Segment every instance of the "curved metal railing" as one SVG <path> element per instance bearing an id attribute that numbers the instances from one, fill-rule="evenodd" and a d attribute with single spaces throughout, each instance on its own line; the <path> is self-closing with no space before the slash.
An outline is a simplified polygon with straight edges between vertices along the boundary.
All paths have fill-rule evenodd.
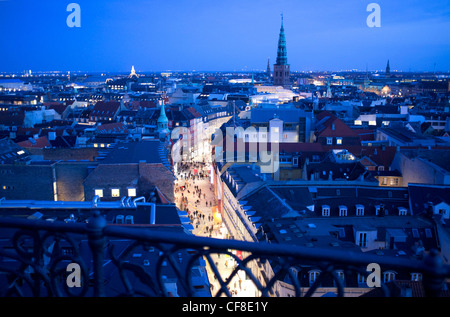
<path id="1" fill-rule="evenodd" d="M 345 296 L 345 287 L 336 270 L 358 273 L 367 277 L 371 273 L 366 270 L 368 263 L 377 263 L 381 266 L 387 266 L 423 274 L 423 286 L 427 296 L 439 296 L 443 284 L 450 276 L 450 267 L 442 264 L 439 254 L 433 250 L 422 260 L 374 255 L 342 250 L 333 250 L 281 244 L 257 243 L 192 236 L 187 234 L 168 230 L 154 230 L 107 225 L 105 219 L 97 212 L 85 223 L 70 223 L 12 218 L 0 218 L 0 227 L 3 231 L 11 229 L 11 238 L 0 250 L 0 289 L 3 296 L 112 296 L 106 281 L 115 278 L 120 281 L 121 289 L 114 289 L 113 296 L 173 296 L 173 292 L 167 287 L 165 270 L 171 269 L 172 275 L 176 277 L 178 292 L 184 296 L 199 296 L 194 284 L 193 268 L 198 267 L 201 260 L 205 262 L 218 287 L 211 291 L 211 296 L 234 296 L 229 285 L 238 272 L 245 272 L 247 279 L 251 281 L 260 296 L 276 296 L 274 290 L 278 281 L 289 281 L 296 296 L 313 296 L 325 279 L 334 281 L 337 296 Z M 320 268 L 320 273 L 312 285 L 303 286 L 291 268 L 306 264 Z M 137 250 L 151 250 L 156 250 L 157 259 L 153 266 L 144 267 L 130 261 L 130 255 Z M 233 259 L 236 264 L 227 277 L 223 275 L 214 258 L 219 255 L 226 255 Z M 67 282 L 69 273 L 67 263 L 74 263 L 78 265 L 81 280 L 78 287 L 70 287 Z M 268 273 L 262 268 L 268 261 L 277 263 L 277 271 Z M 109 241 L 117 240 L 128 241 L 127 246 L 119 250 Z M 383 282 L 380 286 L 384 296 L 389 296 L 389 290 Z M 255 266 L 266 273 L 262 279 L 255 271 Z M 229 250 L 240 250 L 244 256 L 238 256 Z M 185 259 L 181 265 L 181 253 Z M 90 252 L 85 251 L 87 245 Z M 84 245 L 79 241 L 85 241 Z M 71 250 L 68 254 L 65 250 Z"/>

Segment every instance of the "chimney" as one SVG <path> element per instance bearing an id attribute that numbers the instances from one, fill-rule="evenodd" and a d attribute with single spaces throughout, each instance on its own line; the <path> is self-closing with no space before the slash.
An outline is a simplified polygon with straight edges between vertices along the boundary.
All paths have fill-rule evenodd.
<path id="1" fill-rule="evenodd" d="M 48 135 L 48 139 L 51 141 L 56 139 L 56 132 L 54 131 L 49 131 Z"/>
<path id="2" fill-rule="evenodd" d="M 155 203 L 152 203 L 151 206 L 150 223 L 151 224 L 155 224 L 156 212 L 156 207 Z"/>

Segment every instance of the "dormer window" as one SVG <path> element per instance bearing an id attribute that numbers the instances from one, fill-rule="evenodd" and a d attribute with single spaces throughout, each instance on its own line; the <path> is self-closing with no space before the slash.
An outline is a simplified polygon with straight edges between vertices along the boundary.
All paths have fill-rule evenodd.
<path id="1" fill-rule="evenodd" d="M 362 205 L 356 205 L 356 216 L 364 216 L 364 206 Z"/>
<path id="2" fill-rule="evenodd" d="M 337 277 L 342 284 L 344 283 L 344 271 L 342 270 L 336 270 L 335 272 Z M 336 284 L 336 281 L 333 282 Z"/>
<path id="3" fill-rule="evenodd" d="M 376 205 L 375 207 L 376 215 L 378 216 L 379 215 L 381 210 L 382 210 L 381 205 Z"/>
<path id="4" fill-rule="evenodd" d="M 309 282 L 310 286 L 314 283 L 319 276 L 320 275 L 320 271 L 318 270 L 311 270 L 313 271 L 309 271 Z"/>
<path id="5" fill-rule="evenodd" d="M 387 271 L 383 274 L 384 278 L 384 283 L 390 282 L 395 280 L 395 275 L 397 274 L 393 271 Z"/>
<path id="6" fill-rule="evenodd" d="M 323 205 L 322 208 L 322 216 L 330 216 L 330 207 L 327 205 Z"/>
<path id="7" fill-rule="evenodd" d="M 347 216 L 347 207 L 342 205 L 340 206 L 339 207 L 339 216 Z"/>
<path id="8" fill-rule="evenodd" d="M 403 207 L 399 207 L 398 209 L 399 213 L 399 216 L 406 216 L 407 214 L 407 209 Z"/>
<path id="9" fill-rule="evenodd" d="M 422 274 L 420 273 L 411 273 L 411 281 L 421 281 L 422 279 Z"/>
<path id="10" fill-rule="evenodd" d="M 333 143 L 333 138 L 331 137 L 327 137 L 326 141 L 327 139 L 327 145 L 332 145 Z"/>

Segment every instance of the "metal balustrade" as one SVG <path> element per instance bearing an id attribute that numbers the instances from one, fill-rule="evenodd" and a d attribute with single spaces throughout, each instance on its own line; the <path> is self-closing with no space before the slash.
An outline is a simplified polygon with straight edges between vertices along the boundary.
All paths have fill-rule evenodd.
<path id="1" fill-rule="evenodd" d="M 209 270 L 214 273 L 220 286 L 211 292 L 211 296 L 233 296 L 229 289 L 232 278 L 241 270 L 245 272 L 248 279 L 252 281 L 261 296 L 275 296 L 274 287 L 277 281 L 289 280 L 297 296 L 314 296 L 324 279 L 328 278 L 334 281 L 337 296 L 345 296 L 345 286 L 336 271 L 341 270 L 368 275 L 366 268 L 369 263 L 378 263 L 381 267 L 385 266 L 423 274 L 423 286 L 427 296 L 439 296 L 446 279 L 450 278 L 450 267 L 443 264 L 437 251 L 432 251 L 422 260 L 357 253 L 340 249 L 323 249 L 281 244 L 257 243 L 201 237 L 171 231 L 108 225 L 102 215 L 95 211 L 86 223 L 68 223 L 5 217 L 0 219 L 0 227 L 3 232 L 11 231 L 11 238 L 0 250 L 0 296 L 170 296 L 174 294 L 167 288 L 164 270 L 170 268 L 177 281 L 181 296 L 198 296 L 193 280 L 193 268 L 197 267 L 200 259 L 204 259 Z M 320 268 L 320 274 L 312 285 L 303 286 L 290 268 L 307 263 Z M 129 261 L 133 250 L 157 250 L 157 259 L 153 266 L 145 268 Z M 217 254 L 225 254 L 233 258 L 237 264 L 228 277 L 222 276 L 213 258 Z M 77 263 L 80 268 L 81 286 L 70 288 L 67 283 L 67 263 Z M 114 267 L 115 276 L 120 282 L 121 288 L 112 295 L 105 282 L 111 279 L 109 267 Z M 264 272 L 264 278 L 259 277 L 254 268 L 262 269 L 267 261 L 276 261 L 278 269 L 274 273 Z M 125 250 L 117 253 L 109 243 L 113 238 L 129 242 Z M 383 282 L 380 288 L 384 296 L 390 296 L 389 290 Z M 83 252 L 79 241 L 85 241 L 90 252 Z M 229 250 L 240 250 L 244 256 L 238 256 Z M 182 265 L 180 255 L 183 251 L 184 257 Z"/>

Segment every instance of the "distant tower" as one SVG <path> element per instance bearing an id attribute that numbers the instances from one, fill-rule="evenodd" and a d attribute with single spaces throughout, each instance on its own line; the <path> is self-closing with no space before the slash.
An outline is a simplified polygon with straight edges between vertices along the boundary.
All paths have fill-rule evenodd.
<path id="1" fill-rule="evenodd" d="M 157 122 L 157 131 L 159 134 L 160 139 L 165 139 L 166 137 L 169 133 L 168 125 L 168 121 L 169 121 L 166 115 L 164 103 L 163 101 L 160 107 L 160 115 Z"/>
<path id="2" fill-rule="evenodd" d="M 132 66 L 131 72 L 129 76 L 129 78 L 136 77 L 137 77 L 137 74 L 136 74 L 134 66 Z"/>
<path id="3" fill-rule="evenodd" d="M 271 76 L 271 70 L 270 63 L 270 59 L 269 57 L 268 61 L 266 74 L 268 75 L 266 76 L 270 78 Z"/>
<path id="4" fill-rule="evenodd" d="M 387 77 L 390 77 L 390 64 L 388 59 L 386 68 L 386 72 L 385 76 Z"/>
<path id="5" fill-rule="evenodd" d="M 327 79 L 327 90 L 326 97 L 328 98 L 332 98 L 331 85 L 331 79 L 329 76 Z"/>
<path id="6" fill-rule="evenodd" d="M 281 17 L 281 25 L 278 43 L 278 47 L 277 54 L 276 64 L 274 64 L 274 73 L 273 71 L 274 85 L 277 86 L 282 86 L 285 88 L 290 88 L 290 66 L 287 62 L 287 57 L 286 42 L 284 30 L 283 19 L 283 14 Z"/>
<path id="7" fill-rule="evenodd" d="M 366 91 L 368 89 L 369 83 L 369 81 L 368 68 L 366 64 L 366 71 L 364 80 L 364 84 L 363 91 Z"/>

